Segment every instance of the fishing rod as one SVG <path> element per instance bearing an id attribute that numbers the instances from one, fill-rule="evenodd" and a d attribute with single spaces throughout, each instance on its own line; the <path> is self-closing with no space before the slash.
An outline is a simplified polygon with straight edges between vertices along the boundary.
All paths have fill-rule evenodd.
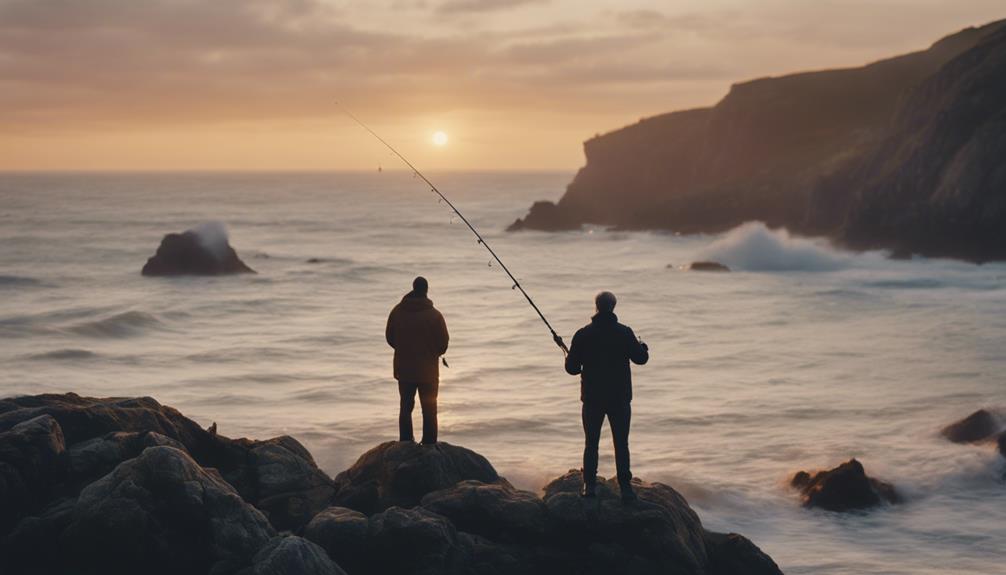
<path id="1" fill-rule="evenodd" d="M 518 289 L 549 330 L 555 342 L 566 355 L 570 351 L 564 342 L 520 283 L 485 240 L 479 232 L 452 202 L 417 168 L 395 148 L 375 132 L 340 103 L 336 102 L 343 112 L 378 140 L 405 164 L 417 177 L 421 178 L 440 199 L 446 203 L 476 237 L 478 241 L 490 254 L 513 282 L 513 289 Z"/>

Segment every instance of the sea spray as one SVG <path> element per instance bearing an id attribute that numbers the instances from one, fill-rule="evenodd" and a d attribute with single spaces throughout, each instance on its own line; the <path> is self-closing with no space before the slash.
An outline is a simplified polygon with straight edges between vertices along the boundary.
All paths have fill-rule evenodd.
<path id="1" fill-rule="evenodd" d="M 758 271 L 832 271 L 849 267 L 850 258 L 812 240 L 792 237 L 786 229 L 770 230 L 763 222 L 750 222 L 735 228 L 703 250 L 700 259 L 720 262 L 735 270 Z"/>
<path id="2" fill-rule="evenodd" d="M 222 222 L 216 221 L 210 221 L 198 225 L 190 230 L 197 236 L 201 245 L 215 256 L 218 260 L 223 261 L 227 256 L 229 244 L 229 236 L 226 227 Z"/>

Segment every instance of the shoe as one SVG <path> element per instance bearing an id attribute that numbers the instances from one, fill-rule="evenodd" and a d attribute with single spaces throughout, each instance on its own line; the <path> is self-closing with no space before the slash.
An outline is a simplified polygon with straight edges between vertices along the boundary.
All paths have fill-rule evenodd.
<path id="1" fill-rule="evenodd" d="M 623 503 L 632 503 L 638 499 L 637 495 L 629 483 L 620 484 L 621 499 Z"/>
<path id="2" fill-rule="evenodd" d="M 584 481 L 580 491 L 581 497 L 588 498 L 592 498 L 596 496 L 596 488 L 597 490 L 596 482 L 590 481 Z"/>

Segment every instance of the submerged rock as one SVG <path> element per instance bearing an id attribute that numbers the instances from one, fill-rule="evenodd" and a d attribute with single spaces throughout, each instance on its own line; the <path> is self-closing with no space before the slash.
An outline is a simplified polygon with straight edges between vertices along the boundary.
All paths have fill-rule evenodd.
<path id="1" fill-rule="evenodd" d="M 687 270 L 692 271 L 724 272 L 727 272 L 731 271 L 729 267 L 721 263 L 710 261 L 698 261 L 690 263 Z"/>
<path id="2" fill-rule="evenodd" d="M 941 434 L 950 441 L 957 443 L 971 443 L 994 439 L 996 434 L 1002 429 L 1002 425 L 998 417 L 987 410 L 981 409 L 963 419 L 946 426 L 941 430 Z"/>
<path id="3" fill-rule="evenodd" d="M 141 272 L 144 276 L 212 275 L 247 273 L 256 273 L 241 260 L 234 249 L 230 246 L 225 233 L 221 230 L 210 237 L 199 230 L 189 230 L 180 234 L 174 233 L 165 235 L 154 256 L 148 259 Z"/>
<path id="4" fill-rule="evenodd" d="M 370 514 L 395 506 L 416 507 L 427 493 L 452 487 L 463 480 L 476 480 L 486 483 L 493 483 L 501 480 L 493 466 L 482 456 L 470 450 L 442 442 L 432 446 L 409 442 L 390 441 L 381 444 L 362 455 L 352 467 L 335 477 L 337 491 L 333 499 L 334 504 Z"/>
<path id="5" fill-rule="evenodd" d="M 885 503 L 899 503 L 902 499 L 891 484 L 867 476 L 861 463 L 854 458 L 831 470 L 818 472 L 813 476 L 804 470 L 795 474 L 791 481 L 791 485 L 800 490 L 803 496 L 804 507 L 817 507 L 833 511 L 846 511 L 869 508 Z"/>

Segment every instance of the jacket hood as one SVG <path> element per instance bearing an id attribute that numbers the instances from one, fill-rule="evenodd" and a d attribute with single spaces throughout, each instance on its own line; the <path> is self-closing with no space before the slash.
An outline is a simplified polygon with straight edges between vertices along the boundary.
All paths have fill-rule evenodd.
<path id="1" fill-rule="evenodd" d="M 411 292 L 403 297 L 399 306 L 404 311 L 412 312 L 425 310 L 433 308 L 433 302 L 427 297 L 413 295 Z"/>
<path id="2" fill-rule="evenodd" d="M 604 324 L 617 323 L 618 320 L 617 315 L 612 312 L 597 312 L 591 319 L 592 324 Z"/>

